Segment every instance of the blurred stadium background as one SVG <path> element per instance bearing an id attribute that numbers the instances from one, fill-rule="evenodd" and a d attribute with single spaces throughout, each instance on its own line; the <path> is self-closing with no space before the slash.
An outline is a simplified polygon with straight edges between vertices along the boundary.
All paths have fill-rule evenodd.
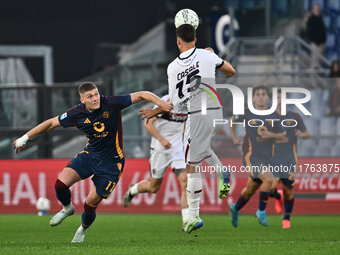
<path id="1" fill-rule="evenodd" d="M 13 0 L 0 3 L 0 105 L 0 212 L 35 212 L 35 201 L 44 195 L 52 201 L 52 211 L 58 210 L 59 206 L 55 198 L 53 184 L 57 175 L 63 168 L 68 160 L 83 148 L 87 139 L 76 129 L 58 129 L 31 141 L 25 151 L 16 155 L 12 148 L 12 142 L 37 124 L 48 118 L 57 116 L 80 101 L 76 89 L 81 81 L 93 81 L 99 86 L 102 94 L 107 95 L 128 93 L 140 90 L 149 90 L 161 96 L 167 92 L 166 66 L 178 54 L 173 19 L 177 11 L 183 8 L 190 8 L 196 11 L 200 18 L 197 47 L 213 47 L 216 53 L 232 63 L 236 70 L 236 76 L 225 81 L 236 85 L 246 92 L 247 87 L 262 84 L 279 87 L 298 86 L 311 90 L 312 98 L 307 107 L 312 113 L 312 117 L 303 118 L 312 135 L 311 139 L 298 142 L 298 152 L 302 163 L 340 164 L 340 117 L 328 115 L 329 108 L 328 99 L 334 91 L 336 79 L 329 77 L 331 62 L 340 58 L 340 0 L 334 0 L 237 0 L 193 1 L 186 0 L 146 1 L 129 0 L 122 2 L 105 0 L 95 3 L 89 0 L 77 1 L 25 1 Z M 128 159 L 123 177 L 111 197 L 99 209 L 106 212 L 179 212 L 179 187 L 172 173 L 168 173 L 159 194 L 139 195 L 128 210 L 122 207 L 122 196 L 130 183 L 149 176 L 148 162 L 150 137 L 137 114 L 139 108 L 149 106 L 138 104 L 123 111 L 124 153 Z M 327 173 L 305 174 L 301 173 L 297 178 L 296 188 L 297 198 L 295 214 L 340 214 L 340 173 Z M 306 15 L 314 3 L 320 4 L 327 37 L 325 55 L 314 51 L 305 35 Z M 240 148 L 233 147 L 227 126 L 218 133 L 214 141 L 214 148 L 224 162 L 239 166 L 241 162 Z M 227 211 L 227 203 L 217 199 L 217 183 L 215 178 L 206 178 L 204 185 L 206 189 L 202 206 L 203 212 L 223 213 Z M 89 188 L 90 180 L 73 187 L 73 203 L 80 208 Z M 230 118 L 232 111 L 232 94 L 222 91 L 221 95 L 224 105 L 224 116 Z M 236 200 L 246 179 L 235 180 L 229 202 Z M 246 213 L 254 213 L 258 197 L 244 209 Z M 272 205 L 268 212 L 274 212 Z"/>

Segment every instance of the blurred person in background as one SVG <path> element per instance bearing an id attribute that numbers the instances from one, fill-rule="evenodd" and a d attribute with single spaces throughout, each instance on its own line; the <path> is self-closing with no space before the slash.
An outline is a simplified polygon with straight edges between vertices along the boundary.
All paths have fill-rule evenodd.
<path id="1" fill-rule="evenodd" d="M 321 9 L 319 5 L 318 4 L 314 4 L 311 10 L 311 14 L 307 22 L 307 37 L 309 41 L 311 47 L 313 51 L 316 51 L 322 55 L 324 55 L 326 42 L 326 31 L 324 22 L 321 13 Z M 317 55 L 313 52 L 312 53 L 312 60 L 313 62 L 311 64 L 313 68 L 315 68 L 317 63 L 319 63 Z"/>
<path id="2" fill-rule="evenodd" d="M 334 84 L 335 82 L 335 86 L 332 90 L 331 88 L 328 99 L 328 106 L 329 108 L 327 114 L 329 116 L 340 116 L 340 78 L 336 78 L 336 80 L 331 82 Z"/>
<path id="3" fill-rule="evenodd" d="M 333 78 L 340 77 L 340 65 L 339 60 L 334 60 L 331 65 L 330 76 L 328 77 Z"/>
<path id="4" fill-rule="evenodd" d="M 185 157 L 183 139 L 184 124 L 187 118 L 187 114 L 175 113 L 163 113 L 145 121 L 144 126 L 148 132 L 152 135 L 150 147 L 150 180 L 143 180 L 135 184 L 131 184 L 124 196 L 123 201 L 124 207 L 128 207 L 135 195 L 142 193 L 156 193 L 160 188 L 167 168 L 169 165 L 175 174 L 181 186 L 181 192 L 180 203 L 182 218 L 183 230 L 189 218 L 189 212 L 186 193 L 187 179 Z M 165 102 L 170 99 L 170 95 L 166 95 L 161 98 Z"/>
<path id="5" fill-rule="evenodd" d="M 276 140 L 274 145 L 273 156 L 271 164 L 278 169 L 282 169 L 283 170 L 273 172 L 274 176 L 275 176 L 269 196 L 275 198 L 275 209 L 278 214 L 284 211 L 282 226 L 283 229 L 288 229 L 291 225 L 290 219 L 294 206 L 294 194 L 293 189 L 295 182 L 296 167 L 298 159 L 297 152 L 297 138 L 307 139 L 311 136 L 301 117 L 297 112 L 288 111 L 286 115 L 282 116 L 281 113 L 281 89 L 278 93 L 277 107 L 276 111 L 280 117 L 280 122 L 287 118 L 288 120 L 283 128 L 286 134 L 282 140 Z M 280 181 L 282 185 L 282 189 L 278 190 L 277 186 Z M 296 125 L 292 124 L 296 121 Z M 289 171 L 285 170 L 289 169 Z"/>

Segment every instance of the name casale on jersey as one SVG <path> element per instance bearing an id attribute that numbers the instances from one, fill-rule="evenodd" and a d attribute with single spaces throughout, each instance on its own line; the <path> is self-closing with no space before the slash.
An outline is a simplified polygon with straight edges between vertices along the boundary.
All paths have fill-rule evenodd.
<path id="1" fill-rule="evenodd" d="M 184 78 L 190 73 L 194 70 L 199 68 L 199 62 L 198 60 L 195 64 L 184 70 L 184 71 L 177 74 L 177 80 L 180 80 Z"/>
<path id="2" fill-rule="evenodd" d="M 222 107 L 218 99 L 219 97 L 214 87 L 215 83 L 216 69 L 221 67 L 225 62 L 215 54 L 204 49 L 192 48 L 182 53 L 173 61 L 169 65 L 167 71 L 168 76 L 169 92 L 171 101 L 174 105 L 174 111 L 177 112 L 201 110 L 202 98 L 201 94 L 206 94 L 206 107 Z"/>

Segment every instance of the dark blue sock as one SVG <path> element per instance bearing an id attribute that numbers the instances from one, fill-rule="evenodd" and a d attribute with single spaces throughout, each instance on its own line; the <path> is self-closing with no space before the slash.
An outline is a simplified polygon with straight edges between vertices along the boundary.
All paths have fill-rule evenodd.
<path id="1" fill-rule="evenodd" d="M 266 209 L 267 204 L 269 196 L 269 192 L 266 192 L 260 191 L 259 200 L 259 210 L 263 211 L 264 210 Z"/>
<path id="2" fill-rule="evenodd" d="M 269 194 L 269 196 L 275 198 L 276 199 L 280 199 L 281 197 L 280 192 L 279 194 L 277 189 L 274 190 L 274 191 Z"/>
<path id="3" fill-rule="evenodd" d="M 230 170 L 228 169 L 225 170 L 224 168 L 223 173 L 224 183 L 230 183 Z"/>
<path id="4" fill-rule="evenodd" d="M 63 182 L 58 179 L 57 179 L 55 184 L 55 188 L 57 199 L 65 206 L 70 204 L 71 202 L 71 192 L 69 188 Z"/>
<path id="5" fill-rule="evenodd" d="M 294 204 L 294 200 L 296 199 L 292 198 L 294 199 L 288 200 L 290 201 L 284 200 L 284 209 L 285 213 L 284 215 L 284 219 L 290 220 L 290 217 L 293 210 Z"/>
<path id="6" fill-rule="evenodd" d="M 84 203 L 84 211 L 82 215 L 82 225 L 85 229 L 89 227 L 94 221 L 96 217 L 96 207 L 92 207 Z"/>
<path id="7" fill-rule="evenodd" d="M 247 203 L 249 199 L 246 199 L 241 195 L 235 205 L 235 209 L 238 211 Z"/>

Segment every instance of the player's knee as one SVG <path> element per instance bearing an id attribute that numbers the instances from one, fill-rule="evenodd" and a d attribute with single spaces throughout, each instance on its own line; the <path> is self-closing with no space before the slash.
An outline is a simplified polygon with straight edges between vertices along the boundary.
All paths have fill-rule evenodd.
<path id="1" fill-rule="evenodd" d="M 95 212 L 97 207 L 97 205 L 95 205 L 90 202 L 84 202 L 84 211 L 89 212 Z"/>
<path id="2" fill-rule="evenodd" d="M 256 190 L 257 189 L 252 189 L 254 188 L 250 189 L 247 189 L 246 192 L 249 197 L 250 197 L 255 194 Z"/>
<path id="3" fill-rule="evenodd" d="M 57 179 L 55 183 L 55 189 L 58 190 L 65 190 L 69 188 L 68 186 L 64 184 L 61 180 Z"/>
<path id="4" fill-rule="evenodd" d="M 246 187 L 242 190 L 241 194 L 242 196 L 248 199 L 254 194 L 256 190 L 255 190 L 250 187 Z"/>
<path id="5" fill-rule="evenodd" d="M 264 178 L 263 181 L 262 185 L 266 185 L 266 186 L 271 188 L 272 190 L 273 184 L 273 179 L 271 178 Z"/>

